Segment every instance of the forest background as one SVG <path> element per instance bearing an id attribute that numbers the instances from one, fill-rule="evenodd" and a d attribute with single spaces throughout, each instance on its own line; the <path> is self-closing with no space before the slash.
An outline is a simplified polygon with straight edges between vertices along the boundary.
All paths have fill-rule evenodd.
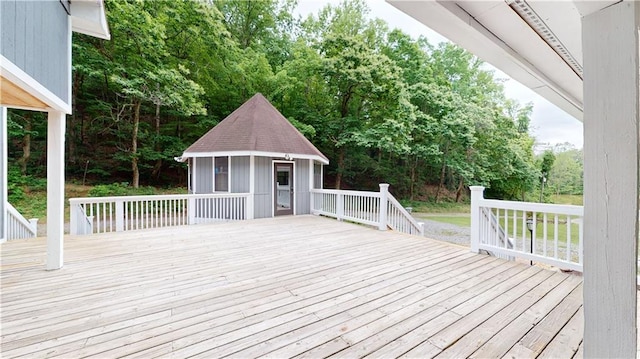
<path id="1" fill-rule="evenodd" d="M 457 202 L 466 200 L 469 185 L 487 186 L 486 196 L 494 198 L 549 201 L 552 194 L 582 195 L 582 151 L 566 144 L 535 154 L 535 140 L 529 129 L 532 106 L 505 97 L 502 83 L 478 58 L 450 43 L 430 44 L 425 37 L 415 39 L 397 29 L 390 29 L 383 19 L 370 19 L 365 0 L 346 0 L 336 6 L 329 5 L 306 18 L 294 17 L 295 0 L 146 1 L 138 0 L 106 0 L 105 4 L 112 40 L 105 41 L 79 34 L 73 34 L 73 115 L 67 116 L 66 173 L 69 182 L 98 185 L 92 195 L 122 194 L 125 188 L 185 188 L 187 165 L 174 161 L 187 147 L 258 91 L 263 95 L 331 160 L 325 171 L 325 188 L 374 190 L 380 182 L 390 183 L 393 194 L 408 201 Z M 8 116 L 9 143 L 9 201 L 23 201 L 30 192 L 45 188 L 46 167 L 46 118 L 40 113 L 12 110 Z"/>

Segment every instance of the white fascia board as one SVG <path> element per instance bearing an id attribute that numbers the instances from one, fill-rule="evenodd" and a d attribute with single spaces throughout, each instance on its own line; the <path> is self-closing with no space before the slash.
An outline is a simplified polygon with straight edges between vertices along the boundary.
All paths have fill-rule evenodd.
<path id="1" fill-rule="evenodd" d="M 581 89 L 565 89 L 552 78 L 543 73 L 506 43 L 499 38 L 461 8 L 454 1 L 417 1 L 387 0 L 390 4 L 421 22 L 425 25 L 499 69 L 517 81 L 530 88 L 566 112 L 579 120 L 582 120 L 582 100 L 575 97 L 570 93 L 581 93 Z"/>
<path id="2" fill-rule="evenodd" d="M 288 157 L 292 159 L 310 159 L 318 161 L 328 166 L 329 161 L 319 156 L 315 155 L 300 154 L 277 152 L 248 151 L 226 151 L 224 152 L 184 152 L 181 157 L 177 157 L 174 159 L 179 160 L 177 159 L 183 160 L 187 158 L 206 157 L 229 156 L 259 156 L 263 157 L 286 158 Z"/>
<path id="3" fill-rule="evenodd" d="M 111 38 L 106 18 L 106 15 L 103 2 L 102 0 L 73 0 L 70 7 L 72 30 L 75 32 L 81 33 L 98 38 L 109 40 Z"/>
<path id="4" fill-rule="evenodd" d="M 47 105 L 51 111 L 52 110 L 63 112 L 67 114 L 71 114 L 71 105 L 67 103 L 54 94 L 33 78 L 5 57 L 0 54 L 0 74 L 5 78 L 17 86 L 21 88 L 33 96 Z M 34 108 L 20 107 L 23 109 L 38 111 L 42 111 L 42 108 Z"/>

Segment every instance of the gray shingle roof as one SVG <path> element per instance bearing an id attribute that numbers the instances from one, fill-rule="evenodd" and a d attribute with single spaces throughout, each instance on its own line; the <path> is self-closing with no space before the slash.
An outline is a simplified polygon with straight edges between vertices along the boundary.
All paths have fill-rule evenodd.
<path id="1" fill-rule="evenodd" d="M 262 94 L 257 93 L 194 143 L 186 149 L 182 157 L 192 157 L 197 153 L 244 151 L 276 153 L 288 154 L 295 159 L 296 155 L 317 156 L 328 163 L 328 159 L 283 116 Z"/>

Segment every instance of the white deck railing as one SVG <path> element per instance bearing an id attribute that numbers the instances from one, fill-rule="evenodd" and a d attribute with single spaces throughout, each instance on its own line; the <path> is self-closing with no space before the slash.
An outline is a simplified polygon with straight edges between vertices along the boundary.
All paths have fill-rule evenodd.
<path id="1" fill-rule="evenodd" d="M 125 231 L 214 222 L 243 220 L 253 218 L 253 202 L 251 196 L 246 193 L 215 193 L 213 194 L 163 195 L 151 196 L 127 196 L 84 198 L 76 198 L 70 199 L 70 234 L 84 234 Z"/>
<path id="2" fill-rule="evenodd" d="M 423 225 L 417 222 L 388 191 L 389 184 L 380 184 L 380 192 L 356 191 L 324 189 L 311 189 L 311 213 L 318 215 L 322 215 L 377 227 L 381 230 L 391 229 L 410 234 L 423 234 Z"/>
<path id="3" fill-rule="evenodd" d="M 514 257 L 550 265 L 563 269 L 582 271 L 583 265 L 583 206 L 560 205 L 483 199 L 484 188 L 479 186 L 471 186 L 471 247 L 472 251 L 477 252 L 484 250 L 497 255 Z M 529 231 L 527 220 L 531 223 Z"/>
<path id="4" fill-rule="evenodd" d="M 21 215 L 10 203 L 6 202 L 6 211 L 7 239 L 9 240 L 29 238 L 37 237 L 37 225 L 38 219 L 32 219 L 28 220 Z"/>

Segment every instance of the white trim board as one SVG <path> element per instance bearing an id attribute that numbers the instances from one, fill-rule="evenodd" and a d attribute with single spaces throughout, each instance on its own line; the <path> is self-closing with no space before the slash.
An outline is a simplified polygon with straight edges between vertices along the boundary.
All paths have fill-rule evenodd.
<path id="1" fill-rule="evenodd" d="M 64 101 L 54 94 L 8 59 L 1 55 L 0 56 L 0 72 L 4 78 L 21 88 L 39 100 L 49 106 L 48 111 L 59 111 L 67 114 L 71 114 L 72 110 L 70 103 L 65 103 Z M 21 107 L 19 108 L 42 112 L 43 108 L 29 108 Z M 8 104 L 0 104 L 7 107 L 14 107 Z"/>
<path id="2" fill-rule="evenodd" d="M 286 160 L 287 157 L 293 159 L 311 159 L 316 160 L 326 165 L 330 162 L 322 157 L 316 155 L 300 154 L 276 152 L 248 151 L 221 151 L 219 152 L 184 152 L 180 158 L 175 158 L 179 161 L 183 161 L 187 158 L 203 157 L 242 156 L 256 156 L 276 158 L 282 158 Z"/>

